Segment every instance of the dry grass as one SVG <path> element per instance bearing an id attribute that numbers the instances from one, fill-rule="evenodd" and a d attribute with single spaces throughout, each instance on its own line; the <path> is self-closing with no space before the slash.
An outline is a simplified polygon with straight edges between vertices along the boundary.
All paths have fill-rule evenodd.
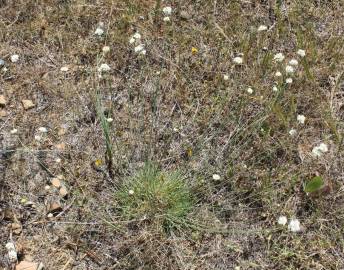
<path id="1" fill-rule="evenodd" d="M 0 239 L 3 244 L 11 240 L 23 247 L 23 254 L 43 263 L 49 269 L 344 269 L 344 234 L 343 189 L 344 174 L 343 141 L 344 67 L 343 6 L 341 1 L 206 1 L 76 1 L 0 1 L 0 57 L 6 61 L 7 71 L 0 69 L 0 93 L 9 101 L 3 109 L 8 113 L 0 121 Z M 183 171 L 183 182 L 193 194 L 193 204 L 167 233 L 156 221 L 137 214 L 139 201 L 135 201 L 126 214 L 119 210 L 119 192 L 129 189 L 130 180 L 147 161 L 154 161 L 164 172 Z M 63 210 L 53 218 L 47 218 L 46 204 L 57 195 L 44 189 L 52 177 L 63 174 L 69 195 L 60 200 Z M 278 69 L 284 74 L 285 64 L 275 63 L 273 56 L 281 51 L 288 61 L 293 58 L 299 59 L 299 64 L 291 85 L 284 84 L 286 77 L 278 79 L 274 75 Z M 293 233 L 275 221 L 281 215 L 298 218 L 302 226 L 301 233 Z M 304 192 L 304 184 L 318 174 L 326 181 L 323 189 L 311 195 Z M 136 54 L 129 40 L 135 32 L 139 32 L 148 52 L 145 56 Z M 311 155 L 312 148 L 321 142 L 326 143 L 330 150 L 318 159 Z M 163 21 L 162 8 L 168 5 L 173 7 L 170 24 Z M 25 111 L 21 104 L 21 99 L 32 99 L 36 108 Z M 103 63 L 107 63 L 112 70 L 98 78 L 97 69 Z M 1 244 L 0 268 L 8 267 L 5 248 Z M 18 235 L 9 228 L 12 222 L 19 222 L 23 229 Z M 105 34 L 99 38 L 94 33 L 100 22 L 104 23 Z M 34 137 L 42 126 L 49 129 L 39 142 Z M 244 63 L 240 66 L 234 65 L 232 58 L 242 53 Z M 296 120 L 298 113 L 306 116 L 305 125 L 299 124 Z M 295 52 L 300 48 L 306 50 L 306 58 L 300 58 Z M 21 57 L 18 63 L 11 63 L 10 56 L 15 53 Z M 258 25 L 269 25 L 269 31 L 257 32 Z M 25 205 L 23 199 L 34 202 L 35 208 Z M 291 128 L 298 130 L 295 137 L 288 135 Z M 182 196 L 171 196 L 178 206 Z M 104 45 L 110 46 L 110 53 L 101 52 Z M 67 73 L 60 71 L 61 66 L 69 66 Z M 220 181 L 212 178 L 214 173 L 221 175 Z M 157 209 L 148 204 L 148 214 Z M 271 91 L 276 82 L 280 92 Z M 255 91 L 251 95 L 246 90 L 249 86 Z M 9 133 L 14 127 L 19 131 L 15 134 Z M 104 120 L 114 118 L 110 125 Z"/>

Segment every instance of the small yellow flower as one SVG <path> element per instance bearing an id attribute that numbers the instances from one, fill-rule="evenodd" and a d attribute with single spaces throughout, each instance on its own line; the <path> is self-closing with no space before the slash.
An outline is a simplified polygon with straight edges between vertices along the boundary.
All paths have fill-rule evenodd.
<path id="1" fill-rule="evenodd" d="M 192 54 L 197 54 L 198 53 L 198 49 L 196 47 L 192 47 L 191 52 L 192 50 Z"/>
<path id="2" fill-rule="evenodd" d="M 188 147 L 186 151 L 188 157 L 192 157 L 193 153 L 192 148 L 190 147 Z"/>
<path id="3" fill-rule="evenodd" d="M 92 165 L 93 169 L 95 169 L 97 171 L 102 171 L 103 161 L 100 159 L 95 159 L 97 160 L 93 161 L 91 165 Z"/>
<path id="4" fill-rule="evenodd" d="M 96 167 L 100 167 L 102 164 L 102 160 L 101 159 L 97 159 L 97 161 L 96 159 L 94 163 Z"/>

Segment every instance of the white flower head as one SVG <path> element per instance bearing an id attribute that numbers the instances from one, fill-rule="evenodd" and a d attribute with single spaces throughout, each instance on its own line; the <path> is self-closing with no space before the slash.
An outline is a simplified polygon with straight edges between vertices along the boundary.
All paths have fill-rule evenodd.
<path id="1" fill-rule="evenodd" d="M 9 132 L 12 134 L 15 134 L 19 131 L 17 129 L 13 129 Z"/>
<path id="2" fill-rule="evenodd" d="M 130 37 L 129 43 L 131 44 L 135 43 L 136 39 L 132 37 L 131 39 Z"/>
<path id="3" fill-rule="evenodd" d="M 39 132 L 44 133 L 48 132 L 47 128 L 45 127 L 39 127 L 38 130 Z"/>
<path id="4" fill-rule="evenodd" d="M 57 163 L 61 163 L 61 159 L 60 158 L 56 158 L 55 161 Z"/>
<path id="5" fill-rule="evenodd" d="M 289 131 L 289 135 L 293 137 L 294 136 L 296 136 L 297 132 L 297 130 L 296 129 L 292 129 L 290 130 Z"/>
<path id="6" fill-rule="evenodd" d="M 16 250 L 13 250 L 13 249 L 9 251 L 8 254 L 9 260 L 13 263 L 17 262 L 17 254 Z"/>
<path id="7" fill-rule="evenodd" d="M 108 53 L 110 51 L 110 47 L 108 46 L 103 46 L 102 50 L 104 53 Z"/>
<path id="8" fill-rule="evenodd" d="M 226 73 L 224 76 L 223 74 L 223 78 L 225 81 L 229 80 L 229 77 Z"/>
<path id="9" fill-rule="evenodd" d="M 247 87 L 247 91 L 250 95 L 251 94 L 254 92 L 252 88 L 250 86 L 248 89 Z"/>
<path id="10" fill-rule="evenodd" d="M 278 87 L 277 86 L 273 86 L 272 90 L 274 91 L 272 92 L 278 92 Z"/>
<path id="11" fill-rule="evenodd" d="M 265 31 L 269 28 L 268 27 L 264 25 L 260 25 L 257 30 L 258 32 Z"/>
<path id="12" fill-rule="evenodd" d="M 141 39 L 141 34 L 137 32 L 133 35 L 133 38 L 137 40 Z"/>
<path id="13" fill-rule="evenodd" d="M 163 12 L 166 16 L 170 16 L 172 13 L 172 7 L 168 6 L 166 7 L 164 7 L 162 11 L 163 11 Z"/>
<path id="14" fill-rule="evenodd" d="M 312 150 L 312 155 L 315 157 L 319 157 L 325 153 L 328 152 L 328 146 L 324 143 L 322 143 L 317 146 L 315 146 Z"/>
<path id="15" fill-rule="evenodd" d="M 289 61 L 289 65 L 293 66 L 297 66 L 298 65 L 298 61 L 296 59 L 292 59 Z"/>
<path id="16" fill-rule="evenodd" d="M 60 71 L 65 72 L 66 72 L 70 69 L 69 68 L 68 66 L 64 66 L 60 68 Z"/>
<path id="17" fill-rule="evenodd" d="M 292 78 L 287 78 L 286 81 L 287 84 L 292 84 L 293 80 Z"/>
<path id="18" fill-rule="evenodd" d="M 275 74 L 276 77 L 281 77 L 282 75 L 283 74 L 279 71 L 278 70 Z"/>
<path id="19" fill-rule="evenodd" d="M 170 22 L 170 20 L 171 22 L 170 17 L 167 16 L 163 18 L 163 21 L 166 22 Z"/>
<path id="20" fill-rule="evenodd" d="M 102 28 L 98 27 L 97 27 L 94 33 L 96 35 L 100 36 L 104 34 L 104 30 Z"/>
<path id="21" fill-rule="evenodd" d="M 243 58 L 239 56 L 238 56 L 234 58 L 233 57 L 233 62 L 236 64 L 241 65 L 243 62 Z"/>
<path id="22" fill-rule="evenodd" d="M 141 44 L 137 46 L 134 48 L 134 51 L 137 53 L 139 53 L 145 50 L 145 48 L 144 44 Z"/>
<path id="23" fill-rule="evenodd" d="M 286 225 L 287 223 L 287 217 L 285 216 L 280 216 L 277 221 L 278 224 L 281 225 Z"/>
<path id="24" fill-rule="evenodd" d="M 299 49 L 297 52 L 297 54 L 301 57 L 305 57 L 306 53 L 306 51 L 302 49 Z"/>
<path id="25" fill-rule="evenodd" d="M 37 141 L 41 141 L 42 138 L 40 137 L 42 136 L 36 135 L 35 134 L 34 139 Z"/>
<path id="26" fill-rule="evenodd" d="M 8 242 L 5 246 L 8 251 L 13 250 L 15 250 L 15 246 L 13 242 Z"/>
<path id="27" fill-rule="evenodd" d="M 288 229 L 292 232 L 299 232 L 301 231 L 301 227 L 300 222 L 298 219 L 291 219 L 288 225 Z"/>
<path id="28" fill-rule="evenodd" d="M 13 56 L 12 54 L 10 58 L 12 63 L 15 63 L 19 61 L 19 55 L 15 54 Z"/>
<path id="29" fill-rule="evenodd" d="M 294 70 L 293 66 L 287 65 L 285 69 L 286 71 L 286 73 L 294 73 L 295 70 Z"/>
<path id="30" fill-rule="evenodd" d="M 134 190 L 129 190 L 128 193 L 129 195 L 133 195 L 134 194 Z"/>
<path id="31" fill-rule="evenodd" d="M 221 179 L 220 175 L 216 174 L 213 174 L 212 176 L 213 180 L 216 180 L 217 181 Z"/>
<path id="32" fill-rule="evenodd" d="M 297 120 L 300 124 L 304 124 L 305 123 L 306 117 L 303 115 L 297 115 Z"/>
<path id="33" fill-rule="evenodd" d="M 103 65 L 102 63 L 98 69 L 98 72 L 102 73 L 103 72 L 109 72 L 111 69 L 109 65 L 105 63 L 103 63 Z"/>
<path id="34" fill-rule="evenodd" d="M 278 53 L 274 55 L 274 60 L 277 62 L 282 62 L 285 58 L 285 57 L 282 53 Z"/>
<path id="35" fill-rule="evenodd" d="M 109 123 L 113 122 L 113 118 L 108 118 L 105 120 Z"/>

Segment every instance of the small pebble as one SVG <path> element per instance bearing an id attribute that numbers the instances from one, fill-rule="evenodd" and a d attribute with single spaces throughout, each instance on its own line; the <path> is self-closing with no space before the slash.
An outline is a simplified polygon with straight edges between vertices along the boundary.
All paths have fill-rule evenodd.
<path id="1" fill-rule="evenodd" d="M 33 100 L 22 100 L 22 103 L 25 110 L 31 109 L 31 108 L 35 107 L 35 104 L 31 101 Z"/>
<path id="2" fill-rule="evenodd" d="M 68 191 L 67 191 L 66 187 L 62 186 L 59 191 L 60 195 L 63 197 L 67 196 L 68 195 Z"/>
<path id="3" fill-rule="evenodd" d="M 51 181 L 51 183 L 54 187 L 59 188 L 61 185 L 61 183 L 59 179 L 57 178 L 53 178 Z"/>

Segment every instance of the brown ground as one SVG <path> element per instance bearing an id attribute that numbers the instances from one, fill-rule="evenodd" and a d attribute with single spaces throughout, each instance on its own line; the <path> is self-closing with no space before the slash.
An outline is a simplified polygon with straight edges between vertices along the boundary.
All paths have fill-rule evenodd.
<path id="1" fill-rule="evenodd" d="M 344 118 L 344 36 L 344 3 L 340 1 L 229 1 L 216 0 L 184 1 L 147 1 L 19 1 L 1 0 L 0 5 L 0 58 L 4 59 L 7 71 L 0 67 L 0 94 L 5 96 L 7 103 L 1 107 L 0 130 L 0 268 L 10 269 L 5 244 L 14 240 L 21 260 L 43 262 L 46 269 L 191 269 L 247 269 L 344 269 L 344 184 L 343 122 Z M 120 185 L 148 160 L 156 161 L 163 170 L 182 170 L 195 198 L 194 210 L 188 215 L 193 225 L 164 233 L 150 220 L 126 220 L 120 216 L 115 195 Z M 278 52 L 283 52 L 287 59 L 298 58 L 300 63 L 292 84 L 279 94 L 272 92 L 276 69 L 285 70 L 271 59 Z M 106 146 L 96 104 L 96 91 L 100 93 L 106 116 L 114 119 L 109 128 L 113 147 L 113 176 L 109 175 L 106 163 Z M 280 215 L 299 218 L 303 231 L 294 234 L 275 222 Z M 128 41 L 137 30 L 148 52 L 145 56 L 138 56 Z M 309 194 L 304 193 L 304 185 L 317 174 L 324 179 L 322 190 Z M 63 198 L 50 183 L 58 175 L 69 194 Z M 321 142 L 327 143 L 329 151 L 318 159 L 309 153 Z M 170 24 L 163 22 L 162 7 L 173 6 Z M 103 62 L 112 67 L 110 72 L 98 79 L 97 68 Z M 244 64 L 236 67 L 231 59 L 240 53 L 244 53 Z M 106 32 L 99 38 L 93 33 L 101 21 Z M 36 107 L 25 110 L 21 102 L 26 99 L 32 100 Z M 303 126 L 295 120 L 298 113 L 307 116 Z M 300 47 L 307 51 L 303 60 L 295 54 Z M 257 27 L 262 24 L 269 26 L 269 31 L 257 33 Z M 48 218 L 52 203 L 58 203 L 60 207 Z M 10 56 L 18 53 L 20 60 L 12 64 Z M 110 46 L 110 52 L 104 56 L 101 49 L 105 45 Z M 287 132 L 296 127 L 298 134 L 293 138 Z M 222 176 L 218 182 L 212 179 L 214 172 Z M 255 90 L 251 96 L 246 91 L 248 85 Z M 38 127 L 47 127 L 48 133 L 39 132 Z M 67 73 L 59 69 L 68 65 Z M 100 166 L 93 165 L 101 159 Z M 228 73 L 229 80 L 222 79 Z"/>

